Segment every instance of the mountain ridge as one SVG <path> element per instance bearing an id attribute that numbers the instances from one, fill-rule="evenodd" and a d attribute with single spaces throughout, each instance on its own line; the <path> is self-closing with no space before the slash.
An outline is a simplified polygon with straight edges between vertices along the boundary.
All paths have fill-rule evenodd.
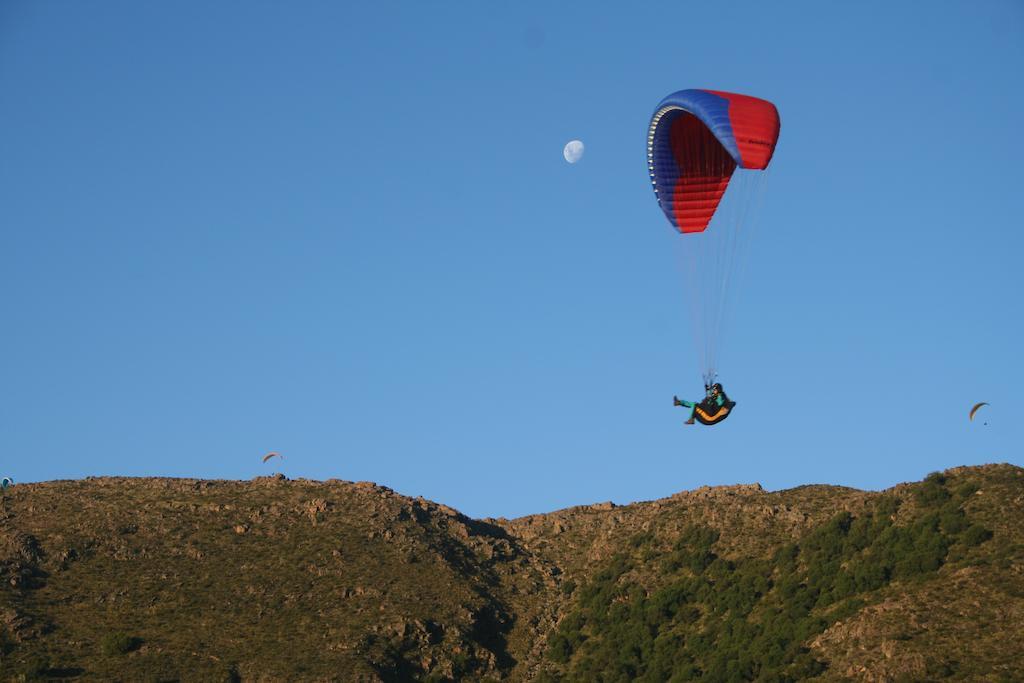
<path id="1" fill-rule="evenodd" d="M 1024 604 L 1024 470 L 1009 463 L 955 468 L 876 492 L 821 484 L 767 492 L 758 484 L 706 486 L 650 501 L 582 505 L 514 518 L 473 519 L 442 503 L 406 496 L 373 482 L 290 480 L 278 474 L 244 481 L 161 478 L 102 477 L 23 484 L 8 490 L 0 522 L 0 680 L 359 680 L 890 680 L 931 678 L 1013 680 L 1020 672 Z"/>

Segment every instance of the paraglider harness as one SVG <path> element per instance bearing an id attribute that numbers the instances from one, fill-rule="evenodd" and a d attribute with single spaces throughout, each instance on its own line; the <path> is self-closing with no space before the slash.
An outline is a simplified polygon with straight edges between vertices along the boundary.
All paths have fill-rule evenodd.
<path id="1" fill-rule="evenodd" d="M 713 385 L 705 385 L 706 395 L 704 399 L 694 407 L 693 417 L 702 424 L 710 426 L 719 423 L 727 418 L 736 402 L 730 400 L 722 388 L 721 384 L 717 383 Z M 717 388 L 717 395 L 713 390 Z M 719 405 L 719 396 L 722 400 Z"/>

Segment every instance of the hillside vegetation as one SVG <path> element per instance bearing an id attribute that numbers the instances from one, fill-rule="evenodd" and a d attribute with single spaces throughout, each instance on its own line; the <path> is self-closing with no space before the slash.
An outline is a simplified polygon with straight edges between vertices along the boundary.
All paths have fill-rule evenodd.
<path id="1" fill-rule="evenodd" d="M 287 480 L 280 475 L 244 482 L 167 479 L 96 478 L 15 486 L 7 492 L 0 521 L 0 680 L 241 681 L 401 681 L 510 680 L 567 681 L 1024 680 L 1024 470 L 1007 464 L 954 469 L 878 493 L 823 485 L 766 493 L 758 485 L 706 488 L 624 506 L 604 503 L 511 520 L 473 520 L 444 505 L 406 497 L 369 482 Z"/>

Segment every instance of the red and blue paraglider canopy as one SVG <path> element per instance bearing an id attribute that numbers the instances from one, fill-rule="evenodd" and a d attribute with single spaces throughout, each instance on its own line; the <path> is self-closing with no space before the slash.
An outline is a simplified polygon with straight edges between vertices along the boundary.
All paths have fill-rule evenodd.
<path id="1" fill-rule="evenodd" d="M 682 233 L 701 232 L 707 227 L 718 206 L 736 167 L 757 170 L 766 169 L 773 155 L 780 130 L 779 116 L 775 106 L 768 101 L 745 95 L 698 89 L 687 89 L 670 94 L 659 103 L 651 120 L 648 136 L 648 162 L 650 177 L 660 205 L 671 224 Z"/>

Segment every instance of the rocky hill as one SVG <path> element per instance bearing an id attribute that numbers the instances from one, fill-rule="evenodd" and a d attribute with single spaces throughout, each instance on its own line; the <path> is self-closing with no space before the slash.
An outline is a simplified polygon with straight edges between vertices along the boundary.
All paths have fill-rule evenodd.
<path id="1" fill-rule="evenodd" d="M 546 681 L 1024 680 L 1024 470 L 1009 464 L 955 469 L 878 493 L 823 485 L 766 493 L 757 484 L 687 490 L 669 498 L 621 506 L 605 503 L 515 519 L 473 520 L 448 507 L 367 482 L 289 480 L 279 475 L 245 482 L 172 479 L 97 478 L 19 485 L 7 490 L 0 518 L 0 680 L 269 681 L 539 680 Z"/>

